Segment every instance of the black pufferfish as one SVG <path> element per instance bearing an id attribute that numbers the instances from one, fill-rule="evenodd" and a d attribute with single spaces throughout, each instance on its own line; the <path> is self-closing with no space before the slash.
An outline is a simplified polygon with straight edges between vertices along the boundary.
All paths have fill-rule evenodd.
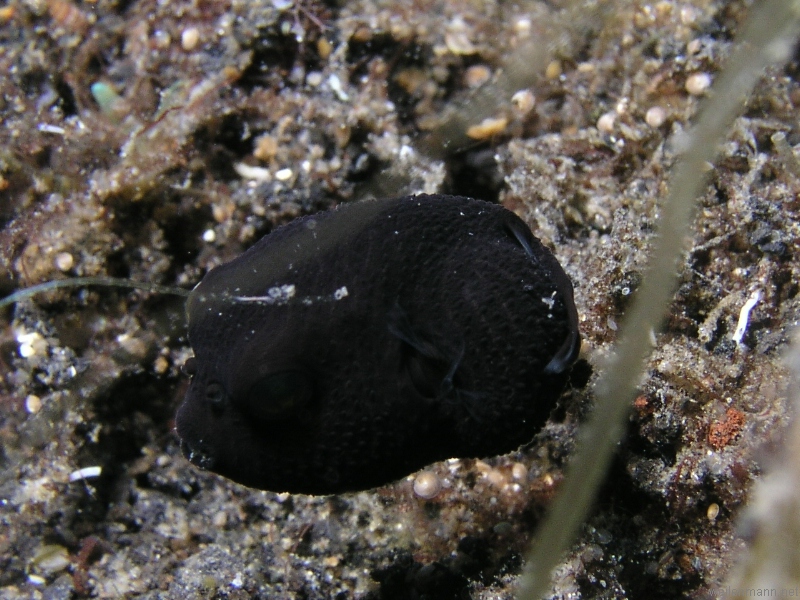
<path id="1" fill-rule="evenodd" d="M 483 457 L 506 453 L 531 440 L 546 420 L 563 387 L 581 344 L 571 282 L 551 253 L 533 235 L 521 219 L 499 205 L 462 197 L 422 195 L 353 204 L 298 219 L 267 235 L 239 257 L 210 271 L 192 292 L 188 300 L 189 340 L 195 355 L 186 366 L 192 381 L 175 420 L 184 453 L 192 463 L 250 487 L 273 491 L 322 495 L 369 489 L 397 480 L 435 461 L 455 457 Z"/>

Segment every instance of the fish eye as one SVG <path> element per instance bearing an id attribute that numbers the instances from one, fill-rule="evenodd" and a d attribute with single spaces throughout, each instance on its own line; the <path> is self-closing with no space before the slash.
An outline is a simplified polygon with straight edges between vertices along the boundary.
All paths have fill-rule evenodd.
<path id="1" fill-rule="evenodd" d="M 313 387 L 309 378 L 299 371 L 295 370 L 289 370 L 269 374 L 257 379 L 250 387 L 244 399 L 244 408 L 253 418 L 268 421 L 289 417 L 307 404 L 313 395 Z"/>
<path id="2" fill-rule="evenodd" d="M 194 376 L 197 371 L 197 362 L 196 358 L 192 356 L 187 359 L 181 368 L 182 373 L 190 377 Z"/>
<path id="3" fill-rule="evenodd" d="M 224 407 L 227 395 L 222 385 L 217 382 L 211 382 L 206 386 L 205 393 L 205 397 L 213 411 L 220 412 Z"/>

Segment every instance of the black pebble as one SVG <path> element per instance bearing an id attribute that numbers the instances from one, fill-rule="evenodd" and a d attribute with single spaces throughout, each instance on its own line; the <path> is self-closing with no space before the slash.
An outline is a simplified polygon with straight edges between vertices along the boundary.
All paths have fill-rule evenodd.
<path id="1" fill-rule="evenodd" d="M 513 213 L 497 205 L 461 197 L 422 195 L 348 205 L 296 220 L 266 236 L 238 258 L 207 273 L 188 300 L 189 339 L 196 356 L 186 370 L 192 374 L 191 385 L 175 419 L 184 452 L 194 464 L 251 487 L 280 492 L 327 494 L 368 489 L 399 479 L 432 462 L 453 457 L 481 457 L 506 453 L 531 440 L 546 420 L 581 346 L 571 283 L 553 256 Z"/>

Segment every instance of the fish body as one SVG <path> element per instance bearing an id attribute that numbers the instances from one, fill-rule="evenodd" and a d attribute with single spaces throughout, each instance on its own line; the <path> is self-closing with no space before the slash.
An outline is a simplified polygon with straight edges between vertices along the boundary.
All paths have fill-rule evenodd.
<path id="1" fill-rule="evenodd" d="M 175 420 L 184 453 L 195 464 L 250 487 L 280 492 L 328 494 L 368 489 L 394 481 L 436 461 L 454 457 L 480 457 L 506 453 L 531 440 L 544 423 L 563 388 L 580 344 L 571 283 L 555 259 L 516 215 L 498 205 L 461 197 L 422 195 L 353 204 L 295 220 L 264 237 L 241 256 L 208 272 L 188 299 L 189 340 L 193 350 L 190 386 Z"/>

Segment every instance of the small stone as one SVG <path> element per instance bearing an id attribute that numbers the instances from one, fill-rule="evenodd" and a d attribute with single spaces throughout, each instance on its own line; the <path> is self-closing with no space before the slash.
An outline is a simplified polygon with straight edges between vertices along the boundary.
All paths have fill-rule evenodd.
<path id="1" fill-rule="evenodd" d="M 652 7 L 650 5 L 646 5 L 633 15 L 633 22 L 636 27 L 641 29 L 651 27 L 655 20 Z"/>
<path id="2" fill-rule="evenodd" d="M 428 471 L 421 471 L 415 478 L 413 486 L 414 493 L 421 498 L 428 500 L 437 496 L 440 492 L 442 488 L 441 482 L 439 478 L 435 473 Z"/>
<path id="3" fill-rule="evenodd" d="M 33 414 L 37 413 L 41 409 L 42 403 L 41 398 L 32 394 L 27 396 L 25 403 L 25 406 L 28 413 Z"/>
<path id="4" fill-rule="evenodd" d="M 657 128 L 661 126 L 665 122 L 666 118 L 666 113 L 665 109 L 659 106 L 654 106 L 647 110 L 645 117 L 645 121 L 649 126 L 653 128 Z"/>
<path id="5" fill-rule="evenodd" d="M 168 48 L 172 40 L 170 34 L 163 30 L 159 29 L 154 32 L 152 38 L 155 47 L 162 50 Z"/>
<path id="6" fill-rule="evenodd" d="M 682 24 L 687 25 L 693 25 L 698 19 L 698 9 L 692 6 L 683 6 L 680 11 L 680 19 Z"/>
<path id="7" fill-rule="evenodd" d="M 333 47 L 329 40 L 325 38 L 320 38 L 317 42 L 317 50 L 318 54 L 322 60 L 327 60 L 331 53 L 332 53 Z"/>
<path id="8" fill-rule="evenodd" d="M 209 243 L 213 243 L 216 239 L 216 234 L 214 230 L 213 229 L 209 229 L 204 232 L 202 237 L 205 242 Z"/>
<path id="9" fill-rule="evenodd" d="M 527 114 L 535 106 L 535 95 L 529 90 L 520 90 L 511 97 L 511 102 L 518 111 L 523 114 Z"/>
<path id="10" fill-rule="evenodd" d="M 595 530 L 595 535 L 598 543 L 602 545 L 606 545 L 610 543 L 613 539 L 612 534 L 608 530 L 602 529 Z"/>
<path id="11" fill-rule="evenodd" d="M 102 473 L 102 467 L 98 466 L 91 466 L 79 469 L 69 474 L 68 482 L 84 481 L 91 478 L 99 477 Z"/>
<path id="12" fill-rule="evenodd" d="M 545 77 L 550 80 L 554 80 L 560 77 L 562 73 L 562 67 L 561 62 L 557 60 L 552 60 L 547 66 L 545 72 Z"/>
<path id="13" fill-rule="evenodd" d="M 56 268 L 63 272 L 68 272 L 74 265 L 74 258 L 71 253 L 65 252 L 59 252 L 56 256 L 54 261 Z"/>
<path id="14" fill-rule="evenodd" d="M 414 95 L 418 93 L 428 80 L 426 74 L 418 68 L 407 68 L 401 70 L 394 75 L 394 80 L 404 91 L 410 95 Z"/>
<path id="15" fill-rule="evenodd" d="M 688 93 L 695 96 L 703 94 L 710 86 L 712 81 L 710 75 L 706 73 L 695 73 L 688 77 L 686 81 L 685 88 Z"/>
<path id="16" fill-rule="evenodd" d="M 234 163 L 234 169 L 242 178 L 258 182 L 270 182 L 272 177 L 270 170 L 262 167 L 251 166 L 244 163 Z"/>
<path id="17" fill-rule="evenodd" d="M 333 132 L 333 137 L 339 148 L 344 148 L 350 141 L 352 132 L 351 128 L 345 123 L 340 123 L 338 127 L 334 127 Z M 339 158 L 335 157 L 329 161 L 333 164 Z M 333 168 L 332 166 L 332 170 L 335 170 L 339 167 Z"/>
<path id="18" fill-rule="evenodd" d="M 488 118 L 483 120 L 480 124 L 469 127 L 466 132 L 468 137 L 478 140 L 484 140 L 503 133 L 508 125 L 508 119 L 504 117 L 499 117 L 497 118 Z"/>
<path id="19" fill-rule="evenodd" d="M 9 21 L 15 16 L 16 10 L 14 6 L 5 6 L 0 9 L 0 22 L 4 23 Z"/>
<path id="20" fill-rule="evenodd" d="M 187 52 L 195 50 L 200 40 L 199 30 L 193 26 L 184 30 L 181 35 L 181 47 Z"/>
<path id="21" fill-rule="evenodd" d="M 53 574 L 61 571 L 67 568 L 72 564 L 69 555 L 69 551 L 65 547 L 55 544 L 47 544 L 38 549 L 32 558 L 31 563 L 36 569 L 44 574 Z"/>
<path id="22" fill-rule="evenodd" d="M 212 519 L 212 523 L 216 529 L 222 529 L 226 526 L 227 522 L 227 514 L 223 511 L 218 511 L 213 515 Z"/>
<path id="23" fill-rule="evenodd" d="M 609 134 L 613 132 L 616 119 L 616 114 L 613 112 L 607 112 L 600 117 L 597 122 L 597 128 L 600 132 L 604 133 Z"/>
<path id="24" fill-rule="evenodd" d="M 275 179 L 279 181 L 286 181 L 290 180 L 293 176 L 293 171 L 289 168 L 281 169 L 275 173 Z"/>
<path id="25" fill-rule="evenodd" d="M 345 102 L 349 100 L 349 95 L 345 91 L 343 87 L 340 78 L 336 74 L 332 74 L 328 79 L 328 84 L 331 90 L 335 93 L 337 97 L 340 101 Z"/>
<path id="26" fill-rule="evenodd" d="M 278 151 L 278 141 L 272 136 L 268 134 L 264 134 L 255 139 L 255 147 L 253 154 L 257 159 L 265 162 L 274 158 Z"/>
<path id="27" fill-rule="evenodd" d="M 492 466 L 482 460 L 477 460 L 473 463 L 473 467 L 480 473 L 485 476 L 488 472 L 492 470 Z"/>
<path id="28" fill-rule="evenodd" d="M 445 34 L 445 44 L 450 52 L 455 55 L 472 55 L 478 53 L 476 48 L 469 39 L 465 31 L 450 31 Z"/>
<path id="29" fill-rule="evenodd" d="M 148 349 L 147 344 L 139 337 L 126 333 L 117 336 L 116 341 L 119 349 L 127 355 L 127 357 L 133 360 L 141 360 L 146 356 Z"/>
<path id="30" fill-rule="evenodd" d="M 321 72 L 317 71 L 313 71 L 308 73 L 306 77 L 306 82 L 309 86 L 313 87 L 317 87 L 321 84 L 323 80 L 323 76 Z"/>
<path id="31" fill-rule="evenodd" d="M 35 355 L 44 355 L 47 350 L 47 341 L 37 332 L 23 332 L 17 335 L 18 349 L 19 355 L 23 358 L 29 358 Z"/>
<path id="32" fill-rule="evenodd" d="M 512 476 L 514 480 L 519 481 L 525 480 L 527 476 L 528 471 L 525 465 L 518 462 L 513 464 L 512 469 Z"/>
<path id="33" fill-rule="evenodd" d="M 217 223 L 224 223 L 230 220 L 235 212 L 235 205 L 232 201 L 219 204 L 216 203 L 212 205 L 212 216 Z"/>
<path id="34" fill-rule="evenodd" d="M 491 77 L 491 70 L 488 66 L 480 64 L 473 65 L 468 68 L 465 73 L 464 78 L 466 85 L 471 88 L 476 88 L 487 82 Z"/>
<path id="35" fill-rule="evenodd" d="M 532 22 L 530 18 L 526 17 L 522 17 L 515 22 L 513 27 L 515 32 L 519 34 L 528 34 L 530 31 L 532 26 Z"/>
<path id="36" fill-rule="evenodd" d="M 493 528 L 494 533 L 498 535 L 503 536 L 513 533 L 513 526 L 510 522 L 506 521 L 501 522 L 496 524 Z"/>
<path id="37" fill-rule="evenodd" d="M 169 361 L 163 356 L 158 356 L 154 362 L 153 368 L 155 373 L 162 375 L 168 371 L 169 365 Z"/>
<path id="38" fill-rule="evenodd" d="M 370 41 L 372 37 L 372 32 L 368 26 L 364 25 L 357 28 L 353 33 L 350 39 L 351 42 L 360 43 L 364 43 Z"/>
<path id="39" fill-rule="evenodd" d="M 662 0 L 655 5 L 655 11 L 657 18 L 662 19 L 662 20 L 667 17 L 672 13 L 673 7 L 673 3 Z"/>
<path id="40" fill-rule="evenodd" d="M 335 555 L 333 556 L 327 556 L 322 559 L 322 564 L 326 567 L 337 567 L 341 561 L 341 557 Z"/>
<path id="41" fill-rule="evenodd" d="M 505 475 L 500 471 L 496 469 L 492 469 L 485 473 L 485 476 L 489 483 L 495 487 L 500 489 L 504 487 L 508 482 Z"/>

